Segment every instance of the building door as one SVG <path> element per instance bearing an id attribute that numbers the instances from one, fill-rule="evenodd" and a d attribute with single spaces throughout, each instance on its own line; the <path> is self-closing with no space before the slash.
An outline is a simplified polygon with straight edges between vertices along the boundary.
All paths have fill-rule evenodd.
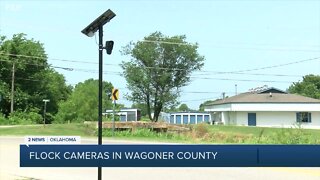
<path id="1" fill-rule="evenodd" d="M 176 124 L 182 124 L 181 121 L 181 115 L 176 115 Z"/>
<path id="2" fill-rule="evenodd" d="M 248 126 L 256 126 L 256 113 L 248 113 Z"/>

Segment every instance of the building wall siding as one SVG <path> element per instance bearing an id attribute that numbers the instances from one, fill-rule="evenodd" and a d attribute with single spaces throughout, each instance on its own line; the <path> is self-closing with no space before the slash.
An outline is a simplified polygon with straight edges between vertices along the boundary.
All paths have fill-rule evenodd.
<path id="1" fill-rule="evenodd" d="M 283 112 L 290 111 L 294 112 L 299 111 L 319 111 L 320 109 L 320 104 L 304 103 L 235 103 L 231 105 L 231 111 L 270 111 L 268 112 L 272 111 Z"/>
<path id="2" fill-rule="evenodd" d="M 237 117 L 236 118 L 236 124 L 238 125 L 242 125 L 247 126 L 248 124 L 248 113 L 256 113 L 256 120 L 257 126 L 268 127 L 294 127 L 297 125 L 296 120 L 296 112 L 231 112 L 237 115 L 233 116 L 230 117 Z M 305 128 L 320 128 L 320 112 L 311 112 L 312 116 L 311 121 L 313 122 L 309 123 L 302 123 L 301 126 Z M 229 119 L 229 124 L 231 123 L 232 119 L 232 118 Z"/>
<path id="3" fill-rule="evenodd" d="M 320 104 L 318 103 L 234 103 L 230 104 L 224 104 L 208 106 L 205 110 L 205 111 L 212 112 L 235 111 L 281 111 L 279 112 L 288 111 L 293 111 L 291 112 L 300 111 L 318 111 L 319 113 L 320 108 Z"/>

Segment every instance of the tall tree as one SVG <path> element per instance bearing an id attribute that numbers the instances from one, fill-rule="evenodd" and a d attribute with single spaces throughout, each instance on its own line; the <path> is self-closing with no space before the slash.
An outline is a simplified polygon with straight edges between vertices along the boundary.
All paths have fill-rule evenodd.
<path id="1" fill-rule="evenodd" d="M 138 103 L 136 104 L 132 104 L 131 108 L 136 108 L 141 110 L 141 116 L 147 116 L 148 112 L 147 113 L 147 108 L 146 104 Z"/>
<path id="2" fill-rule="evenodd" d="M 295 82 L 291 85 L 290 86 L 288 90 L 290 93 L 294 93 L 309 97 L 313 98 L 320 99 L 320 77 L 319 75 L 315 75 L 311 74 L 303 77 L 303 81 L 301 82 Z"/>
<path id="3" fill-rule="evenodd" d="M 201 104 L 200 103 L 199 110 L 200 111 L 202 111 L 203 112 L 205 108 L 205 106 L 221 99 L 217 99 L 215 100 L 210 100 L 206 101 Z"/>
<path id="4" fill-rule="evenodd" d="M 55 115 L 58 111 L 58 105 L 60 101 L 65 101 L 70 95 L 72 91 L 72 86 L 67 86 L 65 82 L 65 77 L 54 70 L 50 68 L 47 68 L 47 69 L 41 72 L 42 73 L 37 73 L 36 78 L 42 80 L 39 82 L 39 90 L 33 90 L 33 94 L 32 92 L 30 93 L 34 95 L 29 99 L 38 107 L 42 107 L 43 105 L 42 99 L 48 99 L 51 101 L 50 102 L 47 107 L 47 111 Z"/>
<path id="5" fill-rule="evenodd" d="M 131 91 L 131 95 L 128 95 L 128 99 L 136 103 L 141 103 L 146 104 L 149 118 L 154 121 L 157 121 L 160 113 L 163 108 L 177 104 L 177 97 L 179 96 L 180 88 L 187 85 L 190 81 L 190 76 L 193 71 L 200 70 L 203 65 L 204 57 L 197 53 L 198 45 L 186 42 L 186 36 L 182 35 L 169 37 L 159 32 L 156 32 L 144 38 L 144 40 L 136 43 L 131 43 L 122 49 L 122 55 L 130 55 L 132 58 L 130 62 L 122 62 L 123 76 L 126 78 L 128 87 Z M 151 112 L 153 109 L 154 115 L 152 119 Z"/>
<path id="6" fill-rule="evenodd" d="M 184 103 L 180 105 L 178 109 L 180 111 L 184 111 L 182 112 L 189 111 L 190 110 L 188 106 L 186 106 L 188 105 Z"/>
<path id="7" fill-rule="evenodd" d="M 71 89 L 66 86 L 65 79 L 62 75 L 53 70 L 47 62 L 47 56 L 43 44 L 33 39 L 27 39 L 25 34 L 22 33 L 13 35 L 12 40 L 2 36 L 0 42 L 0 92 L 3 96 L 2 100 L 0 103 L 1 111 L 8 116 L 12 108 L 11 109 L 11 104 L 13 104 L 13 110 L 28 111 L 33 108 L 39 109 L 43 109 L 43 99 L 50 99 L 50 104 L 48 104 L 48 112 L 53 114 L 57 112 L 57 105 L 60 100 L 65 100 L 71 91 Z"/>
<path id="8" fill-rule="evenodd" d="M 89 79 L 85 81 L 77 84 L 69 98 L 65 101 L 59 104 L 59 110 L 56 116 L 57 121 L 62 122 L 66 122 L 70 121 L 70 122 L 93 121 L 98 119 L 98 80 Z M 112 103 L 110 97 L 107 97 L 106 93 L 103 93 L 103 109 L 112 109 Z M 111 92 L 112 88 L 112 84 L 107 82 L 103 82 L 104 92 Z"/>

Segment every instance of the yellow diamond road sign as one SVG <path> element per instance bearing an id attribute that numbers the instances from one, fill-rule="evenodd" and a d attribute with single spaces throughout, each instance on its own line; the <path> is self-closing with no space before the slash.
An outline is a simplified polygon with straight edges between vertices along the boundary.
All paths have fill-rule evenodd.
<path id="1" fill-rule="evenodd" d="M 114 88 L 112 90 L 112 98 L 113 102 L 114 100 L 118 100 L 119 98 L 119 90 Z"/>

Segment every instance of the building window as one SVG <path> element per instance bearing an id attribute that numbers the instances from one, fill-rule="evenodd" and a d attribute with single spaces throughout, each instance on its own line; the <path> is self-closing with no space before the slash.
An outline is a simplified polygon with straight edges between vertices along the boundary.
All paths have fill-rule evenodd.
<path id="1" fill-rule="evenodd" d="M 299 112 L 297 113 L 296 114 L 296 119 L 298 123 L 311 123 L 311 113 L 305 112 Z"/>

